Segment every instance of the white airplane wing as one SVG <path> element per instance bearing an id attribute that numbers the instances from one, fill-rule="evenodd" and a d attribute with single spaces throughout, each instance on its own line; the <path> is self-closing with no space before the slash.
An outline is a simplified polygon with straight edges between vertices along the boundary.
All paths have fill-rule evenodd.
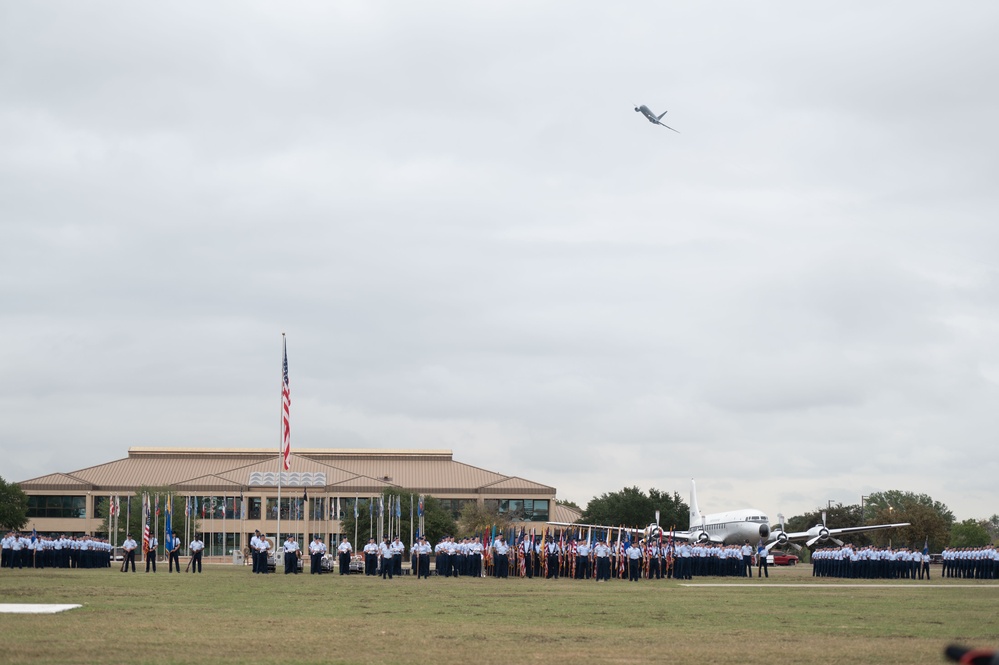
<path id="1" fill-rule="evenodd" d="M 866 532 L 892 528 L 897 528 L 910 526 L 910 523 L 895 523 L 891 524 L 872 525 L 842 528 L 835 528 L 823 529 L 818 532 L 813 530 L 802 532 L 786 533 L 786 540 L 790 542 L 801 541 L 805 541 L 808 547 L 820 540 L 830 539 L 839 544 L 843 544 L 835 537 L 841 535 Z"/>

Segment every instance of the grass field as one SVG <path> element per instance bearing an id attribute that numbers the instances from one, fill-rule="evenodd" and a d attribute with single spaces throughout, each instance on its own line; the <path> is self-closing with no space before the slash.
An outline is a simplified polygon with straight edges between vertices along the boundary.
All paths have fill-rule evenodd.
<path id="1" fill-rule="evenodd" d="M 860 581 L 861 587 L 840 587 L 833 581 L 812 582 L 809 566 L 772 570 L 769 584 L 801 583 L 797 588 L 749 586 L 749 580 L 704 577 L 694 583 L 734 583 L 739 586 L 686 586 L 670 581 L 640 583 L 433 578 L 421 581 L 407 576 L 390 581 L 360 576 L 253 576 L 247 568 L 208 565 L 202 575 L 138 574 L 88 570 L 1 571 L 0 603 L 83 603 L 83 608 L 55 615 L 0 615 L 0 661 L 11 663 L 145 663 L 182 662 L 258 663 L 513 663 L 688 662 L 711 663 L 941 663 L 943 646 L 951 642 L 993 647 L 999 645 L 999 583 L 954 581 L 941 588 L 928 588 L 925 582 L 895 581 L 887 588 Z"/>

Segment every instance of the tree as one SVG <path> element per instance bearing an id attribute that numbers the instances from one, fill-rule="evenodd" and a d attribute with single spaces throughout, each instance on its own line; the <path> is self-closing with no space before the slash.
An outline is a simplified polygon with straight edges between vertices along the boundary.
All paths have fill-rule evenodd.
<path id="1" fill-rule="evenodd" d="M 967 519 L 959 523 L 954 524 L 951 528 L 949 545 L 952 547 L 962 548 L 971 547 L 982 547 L 990 544 L 992 539 L 987 529 L 978 521 L 974 519 Z"/>
<path id="2" fill-rule="evenodd" d="M 411 528 L 410 514 L 416 522 L 412 528 L 414 535 L 418 524 L 417 509 L 418 497 L 400 488 L 385 489 L 380 500 L 384 502 L 385 514 L 384 519 L 387 524 L 389 506 L 400 502 L 400 514 L 398 521 L 393 513 L 393 533 L 383 534 L 392 537 L 397 534 L 404 542 L 408 541 Z M 456 530 L 455 522 L 449 511 L 445 510 L 435 497 L 424 496 L 424 533 L 430 542 L 435 542 L 445 535 L 454 534 Z M 366 541 L 369 536 L 377 537 L 378 531 L 380 502 L 376 499 L 358 499 L 356 529 L 359 541 Z M 355 531 L 355 519 L 352 511 L 348 511 L 342 521 L 342 532 L 352 538 Z M 360 543 L 354 543 L 355 551 L 359 551 L 361 547 Z"/>
<path id="3" fill-rule="evenodd" d="M 586 523 L 614 526 L 644 527 L 655 521 L 655 511 L 660 510 L 659 524 L 665 529 L 672 527 L 681 530 L 687 529 L 689 521 L 689 508 L 676 491 L 671 495 L 653 488 L 646 495 L 637 486 L 623 488 L 617 492 L 603 494 L 590 500 L 579 521 Z"/>
<path id="4" fill-rule="evenodd" d="M 9 483 L 0 476 L 0 529 L 5 531 L 12 530 L 20 530 L 27 524 L 28 498 L 17 483 Z"/>
<path id="5" fill-rule="evenodd" d="M 890 544 L 894 547 L 907 547 L 921 550 L 927 540 L 931 551 L 939 551 L 949 543 L 952 518 L 949 522 L 944 515 L 930 503 L 922 502 L 903 502 L 898 505 L 891 505 L 885 508 L 880 508 L 872 513 L 868 510 L 868 524 L 879 524 L 908 522 L 911 526 L 876 531 L 871 533 L 871 539 L 876 545 L 883 546 Z"/>
<path id="6" fill-rule="evenodd" d="M 875 513 L 886 511 L 890 513 L 906 509 L 914 505 L 922 505 L 934 511 L 946 522 L 948 527 L 955 521 L 954 513 L 944 504 L 933 500 L 929 495 L 897 490 L 890 490 L 869 495 L 866 502 L 867 523 L 872 525 L 871 516 L 872 509 Z M 897 519 L 893 521 L 906 521 Z"/>
<path id="7" fill-rule="evenodd" d="M 906 546 L 912 548 L 921 549 L 927 540 L 932 551 L 939 551 L 949 543 L 951 526 L 955 520 L 953 513 L 945 504 L 934 500 L 929 495 L 897 490 L 890 490 L 869 495 L 866 506 L 867 524 L 892 523 L 908 522 L 911 526 L 871 533 L 872 541 L 880 545 Z"/>
<path id="8" fill-rule="evenodd" d="M 994 514 L 986 520 L 980 520 L 979 523 L 988 533 L 992 540 L 999 538 L 999 514 Z"/>
<path id="9" fill-rule="evenodd" d="M 582 513 L 583 509 L 578 506 L 574 501 L 568 500 L 556 499 L 556 504 L 572 508 Z"/>
<path id="10" fill-rule="evenodd" d="M 488 508 L 475 502 L 470 502 L 463 505 L 457 524 L 457 535 L 464 537 L 485 533 L 495 526 L 498 532 L 505 532 L 509 526 L 512 516 L 507 513 L 502 514 L 497 510 Z"/>

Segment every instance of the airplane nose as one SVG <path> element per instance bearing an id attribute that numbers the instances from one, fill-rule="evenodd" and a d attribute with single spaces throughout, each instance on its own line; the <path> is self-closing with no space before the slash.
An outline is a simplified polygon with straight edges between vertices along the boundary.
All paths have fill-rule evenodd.
<path id="1" fill-rule="evenodd" d="M 770 528 L 768 524 L 762 524 L 759 529 L 760 536 L 763 538 L 768 538 L 770 534 Z"/>

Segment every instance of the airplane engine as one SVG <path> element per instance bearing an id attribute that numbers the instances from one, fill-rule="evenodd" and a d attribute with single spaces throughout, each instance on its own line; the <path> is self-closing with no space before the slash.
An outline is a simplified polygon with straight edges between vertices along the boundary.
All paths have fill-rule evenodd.
<path id="1" fill-rule="evenodd" d="M 659 525 L 652 523 L 645 528 L 644 536 L 647 542 L 651 542 L 658 539 L 663 532 Z"/>
<path id="2" fill-rule="evenodd" d="M 761 538 L 766 539 L 770 536 L 770 529 L 769 525 L 764 523 L 759 528 L 759 533 Z"/>
<path id="3" fill-rule="evenodd" d="M 706 543 L 710 541 L 710 535 L 705 531 L 701 530 L 693 534 L 695 540 L 699 543 Z"/>

